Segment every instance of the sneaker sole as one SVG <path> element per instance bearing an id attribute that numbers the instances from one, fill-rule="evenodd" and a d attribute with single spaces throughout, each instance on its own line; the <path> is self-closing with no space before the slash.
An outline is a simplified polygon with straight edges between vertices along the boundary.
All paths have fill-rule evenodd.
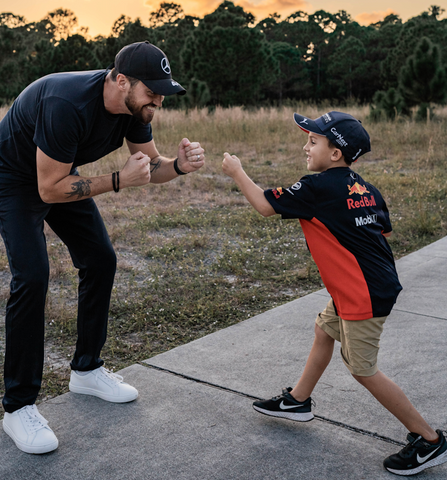
<path id="1" fill-rule="evenodd" d="M 409 470 L 397 470 L 386 467 L 387 470 L 392 473 L 397 475 L 406 476 L 411 475 L 415 475 L 426 469 L 439 465 L 443 464 L 443 463 L 447 462 L 447 450 L 444 453 L 433 459 L 423 464 L 416 468 Z"/>
<path id="2" fill-rule="evenodd" d="M 8 426 L 3 423 L 3 428 L 5 432 L 14 442 L 18 449 L 26 453 L 33 454 L 43 454 L 51 452 L 58 448 L 58 442 L 57 438 L 54 442 L 46 445 L 36 446 L 31 446 L 27 444 L 23 443 L 16 439 L 12 431 Z"/>
<path id="3" fill-rule="evenodd" d="M 307 422 L 313 420 L 314 416 L 311 412 L 298 413 L 296 412 L 290 412 L 272 411 L 263 409 L 254 405 L 253 404 L 253 409 L 265 415 L 288 419 L 290 420 L 302 422 Z"/>
<path id="4" fill-rule="evenodd" d="M 69 390 L 74 393 L 93 396 L 97 397 L 109 402 L 114 403 L 127 403 L 133 401 L 138 397 L 138 393 L 118 398 L 112 395 L 108 395 L 91 388 L 85 387 L 75 386 L 70 381 L 69 386 Z"/>

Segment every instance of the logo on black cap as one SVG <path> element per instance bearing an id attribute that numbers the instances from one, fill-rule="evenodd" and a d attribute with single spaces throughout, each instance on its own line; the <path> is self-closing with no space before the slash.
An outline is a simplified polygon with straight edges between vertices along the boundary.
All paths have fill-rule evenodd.
<path id="1" fill-rule="evenodd" d="M 161 67 L 163 71 L 167 74 L 170 74 L 171 72 L 170 64 L 169 63 L 167 58 L 165 56 L 161 61 Z"/>
<path id="2" fill-rule="evenodd" d="M 169 95 L 186 93 L 185 89 L 171 77 L 171 68 L 168 60 L 162 50 L 147 41 L 143 42 L 136 42 L 122 48 L 115 57 L 115 68 L 120 73 L 139 80 L 154 93 L 165 96 Z"/>
<path id="3" fill-rule="evenodd" d="M 330 122 L 331 120 L 332 122 L 332 119 L 329 113 L 327 113 L 322 116 L 322 117 L 326 124 Z"/>

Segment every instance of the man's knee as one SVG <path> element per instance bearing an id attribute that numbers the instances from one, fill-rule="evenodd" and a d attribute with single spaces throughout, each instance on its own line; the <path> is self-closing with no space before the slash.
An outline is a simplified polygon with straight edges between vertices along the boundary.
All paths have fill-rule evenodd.
<path id="1" fill-rule="evenodd" d="M 117 262 L 117 258 L 114 249 L 110 247 L 102 249 L 100 251 L 90 255 L 83 259 L 83 265 L 82 270 L 88 272 L 92 272 L 101 275 L 114 275 L 116 271 Z"/>
<path id="2" fill-rule="evenodd" d="M 48 287 L 49 275 L 49 267 L 43 263 L 39 268 L 34 268 L 22 269 L 19 271 L 15 270 L 13 273 L 13 278 L 11 284 L 11 291 L 14 292 L 21 290 L 26 290 L 27 294 L 38 293 L 46 293 Z"/>
<path id="3" fill-rule="evenodd" d="M 95 256 L 95 263 L 99 264 L 100 265 L 107 265 L 109 268 L 116 269 L 117 261 L 117 257 L 115 252 L 113 248 L 110 245 L 110 247 L 102 249 L 100 254 Z"/>

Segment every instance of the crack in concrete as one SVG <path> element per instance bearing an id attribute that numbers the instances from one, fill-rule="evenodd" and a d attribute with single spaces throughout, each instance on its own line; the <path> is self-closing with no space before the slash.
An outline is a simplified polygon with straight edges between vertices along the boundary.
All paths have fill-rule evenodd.
<path id="1" fill-rule="evenodd" d="M 161 367 L 144 362 L 137 362 L 142 366 L 150 368 L 195 382 L 245 397 L 254 400 L 263 400 L 261 398 L 236 390 L 193 377 L 189 375 L 181 373 Z M 336 421 L 319 415 L 314 414 L 314 417 L 318 420 L 363 435 L 392 444 L 400 446 L 405 446 L 405 442 L 398 441 L 386 436 L 379 435 L 377 432 L 373 432 L 366 430 L 341 422 Z"/>

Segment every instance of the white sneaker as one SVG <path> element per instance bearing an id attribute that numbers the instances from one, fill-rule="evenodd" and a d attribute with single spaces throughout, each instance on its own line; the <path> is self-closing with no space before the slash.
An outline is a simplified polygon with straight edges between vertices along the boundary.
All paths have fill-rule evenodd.
<path id="1" fill-rule="evenodd" d="M 75 393 L 91 395 L 98 397 L 109 402 L 122 403 L 133 401 L 138 397 L 138 391 L 133 387 L 128 384 L 123 382 L 123 377 L 108 370 L 103 367 L 99 367 L 85 375 L 80 375 L 74 371 L 71 372 L 71 376 L 69 386 L 70 391 Z"/>
<path id="2" fill-rule="evenodd" d="M 47 421 L 38 411 L 36 405 L 28 405 L 12 413 L 5 413 L 3 421 L 3 429 L 13 440 L 18 448 L 24 452 L 35 454 L 41 454 L 50 452 L 54 450 L 58 447 L 58 440 L 54 433 L 48 425 Z"/>

